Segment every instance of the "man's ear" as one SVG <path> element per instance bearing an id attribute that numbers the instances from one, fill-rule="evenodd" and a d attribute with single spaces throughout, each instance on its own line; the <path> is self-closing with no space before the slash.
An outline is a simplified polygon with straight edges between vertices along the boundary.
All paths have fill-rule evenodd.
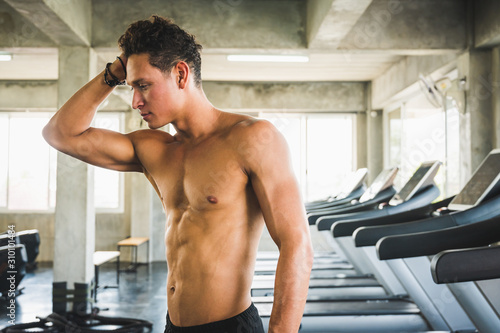
<path id="1" fill-rule="evenodd" d="M 188 82 L 190 78 L 190 69 L 187 63 L 183 61 L 179 61 L 175 67 L 174 69 L 176 77 L 177 82 L 176 82 L 179 88 L 180 89 L 184 89 L 187 85 Z"/>

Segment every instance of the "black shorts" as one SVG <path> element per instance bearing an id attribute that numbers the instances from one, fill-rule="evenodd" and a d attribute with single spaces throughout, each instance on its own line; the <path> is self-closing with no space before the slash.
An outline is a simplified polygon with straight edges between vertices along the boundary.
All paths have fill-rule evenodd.
<path id="1" fill-rule="evenodd" d="M 236 316 L 227 319 L 206 324 L 186 327 L 179 327 L 172 324 L 169 317 L 168 312 L 167 313 L 165 330 L 164 333 L 264 333 L 263 323 L 253 302 L 248 309 Z"/>

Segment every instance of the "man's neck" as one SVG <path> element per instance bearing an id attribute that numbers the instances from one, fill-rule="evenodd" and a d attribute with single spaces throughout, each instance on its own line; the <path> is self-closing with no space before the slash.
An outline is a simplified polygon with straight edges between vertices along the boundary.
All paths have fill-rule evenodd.
<path id="1" fill-rule="evenodd" d="M 199 92 L 190 98 L 188 103 L 185 105 L 184 110 L 180 118 L 172 122 L 172 124 L 176 130 L 180 139 L 191 141 L 196 141 L 209 135 L 215 131 L 217 127 L 217 121 L 222 113 L 223 112 L 217 109 L 210 103 L 201 88 Z"/>

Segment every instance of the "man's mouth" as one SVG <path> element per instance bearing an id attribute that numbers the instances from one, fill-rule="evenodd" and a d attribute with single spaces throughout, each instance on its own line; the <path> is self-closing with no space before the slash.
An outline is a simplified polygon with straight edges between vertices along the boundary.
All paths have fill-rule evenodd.
<path id="1" fill-rule="evenodd" d="M 146 120 L 150 117 L 151 113 L 147 112 L 141 112 L 140 114 L 143 119 Z"/>

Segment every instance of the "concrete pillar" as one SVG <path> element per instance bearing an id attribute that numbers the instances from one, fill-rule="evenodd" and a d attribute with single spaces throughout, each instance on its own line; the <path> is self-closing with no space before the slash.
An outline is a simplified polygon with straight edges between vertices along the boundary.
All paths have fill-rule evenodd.
<path id="1" fill-rule="evenodd" d="M 465 114 L 461 119 L 460 130 L 463 135 L 461 135 L 461 170 L 463 170 L 462 178 L 469 178 L 473 171 L 475 171 L 483 159 L 484 159 L 494 146 L 495 136 L 493 105 L 493 93 L 492 54 L 491 50 L 474 50 L 460 57 L 458 63 L 459 77 L 465 77 L 467 81 L 466 88 L 466 97 Z"/>
<path id="2" fill-rule="evenodd" d="M 151 189 L 152 197 L 152 225 L 153 231 L 151 241 L 152 239 L 151 248 L 151 261 L 155 261 L 166 262 L 166 257 L 165 238 L 166 218 L 161 201 L 153 189 Z"/>
<path id="3" fill-rule="evenodd" d="M 362 168 L 367 167 L 367 141 L 368 143 L 367 136 L 367 112 L 359 112 L 356 116 L 356 136 L 357 140 L 356 149 L 356 168 Z M 370 178 L 371 180 L 371 173 L 369 169 L 368 183 L 371 183 Z"/>
<path id="4" fill-rule="evenodd" d="M 68 282 L 68 289 L 73 289 L 74 282 L 83 283 L 90 283 L 94 276 L 93 254 L 95 247 L 95 217 L 93 179 L 93 167 L 59 152 L 57 171 L 57 191 L 55 216 L 54 273 L 54 282 Z M 97 58 L 96 54 L 90 49 L 86 47 L 60 47 L 59 52 L 59 66 L 58 107 L 62 106 L 76 91 L 89 81 L 91 77 L 95 75 L 91 70 L 95 65 Z"/>
<path id="5" fill-rule="evenodd" d="M 152 257 L 151 254 L 154 240 L 153 238 L 155 233 L 152 227 L 152 205 L 153 195 L 156 195 L 151 185 L 147 180 L 142 173 L 133 173 L 131 177 L 131 237 L 149 237 L 149 254 L 146 251 L 146 246 L 141 246 L 138 250 L 138 262 L 146 263 L 148 254 L 150 261 Z"/>
<path id="6" fill-rule="evenodd" d="M 494 148 L 500 148 L 500 47 L 497 47 L 492 50 L 492 88 L 493 92 L 492 99 L 492 105 L 494 121 Z"/>
<path id="7" fill-rule="evenodd" d="M 383 130 L 383 118 L 381 110 L 368 110 L 367 119 L 367 167 L 370 173 L 369 176 L 369 185 L 373 181 L 378 174 L 382 171 L 384 167 Z"/>

